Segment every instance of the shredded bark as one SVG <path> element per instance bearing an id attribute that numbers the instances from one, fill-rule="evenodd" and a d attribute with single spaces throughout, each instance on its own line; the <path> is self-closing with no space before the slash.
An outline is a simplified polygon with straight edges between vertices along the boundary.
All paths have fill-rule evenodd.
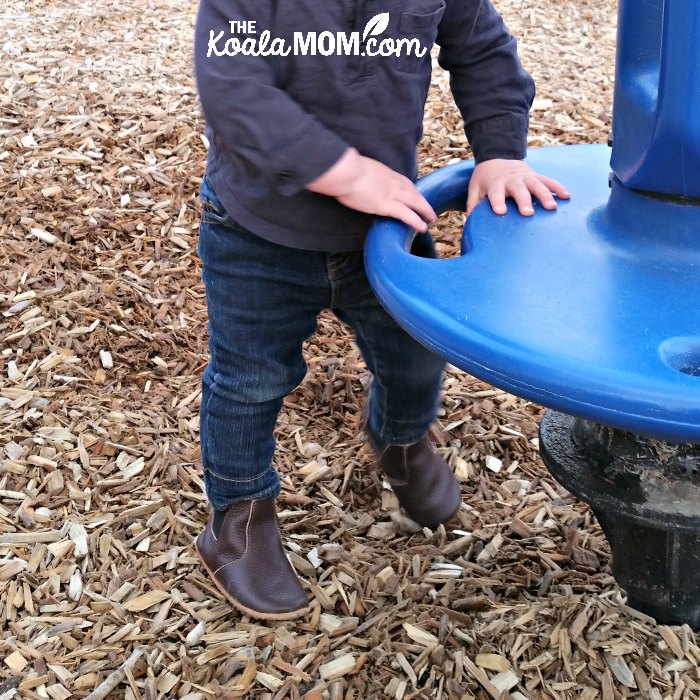
<path id="1" fill-rule="evenodd" d="M 105 2 L 6 0 L 0 9 L 0 338 L 0 698 L 273 699 L 481 698 L 546 699 L 700 698 L 697 639 L 689 627 L 667 628 L 628 608 L 610 573 L 609 547 L 590 510 L 556 485 L 537 456 L 537 427 L 543 409 L 481 383 L 454 368 L 446 373 L 438 442 L 463 486 L 464 505 L 457 524 L 429 532 L 396 513 L 396 500 L 374 471 L 359 430 L 367 371 L 346 329 L 328 313 L 321 316 L 317 335 L 306 344 L 310 375 L 288 399 L 279 423 L 280 515 L 285 546 L 313 602 L 311 615 L 295 623 L 264 624 L 242 617 L 225 603 L 199 565 L 192 545 L 206 518 L 198 445 L 200 377 L 207 360 L 205 302 L 196 250 L 198 218 L 197 189 L 204 171 L 205 142 L 190 66 L 195 1 Z M 499 1 L 540 89 L 532 113 L 531 146 L 605 141 L 610 127 L 615 30 L 614 0 Z M 420 154 L 424 172 L 470 155 L 444 75 L 435 71 Z M 457 255 L 462 215 L 445 216 L 435 233 L 442 256 Z"/>

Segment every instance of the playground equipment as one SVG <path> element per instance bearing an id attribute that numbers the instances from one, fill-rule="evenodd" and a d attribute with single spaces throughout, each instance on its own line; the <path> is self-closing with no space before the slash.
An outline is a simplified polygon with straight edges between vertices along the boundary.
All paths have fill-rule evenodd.
<path id="1" fill-rule="evenodd" d="M 557 480 L 592 507 L 613 549 L 613 573 L 628 595 L 628 604 L 666 623 L 700 627 L 700 50 L 700 4 L 695 0 L 661 0 L 655 3 L 620 0 L 612 145 L 568 146 L 532 150 L 527 160 L 534 168 L 565 183 L 573 197 L 552 213 L 539 208 L 533 218 L 520 217 L 512 203 L 508 215 L 496 216 L 486 202 L 477 207 L 465 224 L 460 258 L 444 260 L 416 257 L 409 252 L 415 232 L 394 220 L 382 220 L 372 228 L 365 251 L 369 278 L 381 302 L 406 330 L 453 364 L 505 390 L 548 407 L 540 429 L 540 449 L 545 464 Z M 465 162 L 439 170 L 421 180 L 418 186 L 437 211 L 463 210 L 473 162 Z"/>

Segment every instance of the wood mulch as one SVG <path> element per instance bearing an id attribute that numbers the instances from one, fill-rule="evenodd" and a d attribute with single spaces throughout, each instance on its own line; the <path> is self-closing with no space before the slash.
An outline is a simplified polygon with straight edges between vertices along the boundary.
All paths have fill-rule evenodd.
<path id="1" fill-rule="evenodd" d="M 444 406 L 438 431 L 442 449 L 463 485 L 464 505 L 456 526 L 419 530 L 395 512 L 395 497 L 368 468 L 372 458 L 358 430 L 367 372 L 346 330 L 331 315 L 322 314 L 317 335 L 306 344 L 310 375 L 287 401 L 279 423 L 280 515 L 286 548 L 313 601 L 312 613 L 300 622 L 265 624 L 241 617 L 222 600 L 199 566 L 192 545 L 206 518 L 198 442 L 199 381 L 207 360 L 206 309 L 196 252 L 198 217 L 196 193 L 204 169 L 205 147 L 191 71 L 191 37 L 195 0 L 105 2 L 5 0 L 0 9 L 0 468 L 0 699 L 305 698 L 309 700 L 433 698 L 588 700 L 700 698 L 700 648 L 691 629 L 662 627 L 626 607 L 610 573 L 609 548 L 590 510 L 559 487 L 543 468 L 537 452 L 537 426 L 543 410 L 451 369 L 446 375 Z M 531 146 L 604 141 L 609 130 L 615 23 L 614 0 L 499 0 L 503 12 L 540 87 L 532 118 Z M 435 74 L 420 157 L 427 171 L 469 154 L 443 75 Z M 461 217 L 445 217 L 436 233 L 442 255 L 455 255 Z"/>

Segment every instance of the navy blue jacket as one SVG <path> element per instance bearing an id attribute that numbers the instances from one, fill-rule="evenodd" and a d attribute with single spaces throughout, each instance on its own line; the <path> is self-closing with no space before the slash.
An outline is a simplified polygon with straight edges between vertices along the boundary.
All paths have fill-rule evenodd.
<path id="1" fill-rule="evenodd" d="M 498 158 L 525 158 L 529 110 L 534 94 L 534 83 L 517 58 L 516 43 L 489 0 L 201 0 L 196 26 L 195 43 L 196 78 L 210 146 L 206 173 L 228 213 L 240 224 L 265 239 L 297 248 L 337 252 L 361 249 L 372 217 L 341 206 L 334 198 L 309 192 L 304 187 L 331 167 L 349 146 L 409 177 L 417 176 L 416 149 L 422 135 L 422 118 L 431 76 L 430 51 L 424 55 L 362 56 L 374 38 L 373 52 L 383 39 L 418 39 L 422 47 L 440 46 L 439 64 L 450 72 L 452 94 L 465 122 L 465 131 L 477 161 Z M 338 55 L 294 55 L 296 31 L 306 40 L 306 32 L 344 32 L 348 41 L 359 31 L 359 42 Z M 256 42 L 257 50 L 274 48 L 273 39 L 284 40 L 290 56 L 224 55 L 228 40 L 229 54 L 246 39 Z M 256 34 L 238 32 L 251 27 L 231 26 L 230 21 L 255 22 Z M 263 47 L 263 31 L 269 30 L 270 41 Z M 327 35 L 324 50 L 334 48 Z M 369 21 L 382 14 L 374 25 Z"/>

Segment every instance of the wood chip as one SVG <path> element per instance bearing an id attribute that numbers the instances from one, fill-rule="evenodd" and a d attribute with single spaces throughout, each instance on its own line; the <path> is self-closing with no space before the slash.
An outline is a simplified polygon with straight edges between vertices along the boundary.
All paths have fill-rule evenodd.
<path id="1" fill-rule="evenodd" d="M 659 626 L 659 632 L 661 636 L 673 653 L 679 658 L 683 658 L 685 654 L 680 640 L 672 629 L 667 626 Z"/>
<path id="2" fill-rule="evenodd" d="M 403 627 L 408 637 L 417 643 L 430 648 L 437 646 L 439 644 L 439 640 L 436 636 L 408 623 L 404 623 Z"/>
<path id="3" fill-rule="evenodd" d="M 319 674 L 324 680 L 329 681 L 342 677 L 352 672 L 355 667 L 356 661 L 354 655 L 350 654 L 346 654 L 324 664 L 319 667 Z"/>
<path id="4" fill-rule="evenodd" d="M 483 668 L 500 672 L 505 672 L 511 670 L 511 664 L 506 657 L 495 654 L 478 654 L 475 660 L 476 665 Z"/>
<path id="5" fill-rule="evenodd" d="M 8 666 L 13 673 L 19 673 L 28 665 L 28 660 L 18 651 L 14 651 L 4 659 L 4 663 Z"/>
<path id="6" fill-rule="evenodd" d="M 59 240 L 56 236 L 42 229 L 36 228 L 32 228 L 30 232 L 32 236 L 46 243 L 53 244 L 57 243 Z"/>
<path id="7" fill-rule="evenodd" d="M 140 612 L 162 602 L 170 597 L 169 592 L 158 590 L 154 590 L 123 603 L 122 607 L 126 610 L 132 612 Z"/>
<path id="8" fill-rule="evenodd" d="M 637 688 L 633 673 L 623 658 L 606 653 L 604 656 L 606 662 L 616 679 L 625 686 L 631 688 Z"/>

